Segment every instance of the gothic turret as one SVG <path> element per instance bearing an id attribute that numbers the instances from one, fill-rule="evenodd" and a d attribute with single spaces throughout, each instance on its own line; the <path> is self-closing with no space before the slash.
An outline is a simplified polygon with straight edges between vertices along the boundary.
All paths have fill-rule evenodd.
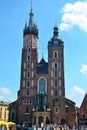
<path id="1" fill-rule="evenodd" d="M 34 15 L 32 11 L 32 6 L 31 9 L 29 16 L 30 14 L 29 23 L 28 24 L 26 23 L 24 28 L 23 35 L 24 36 L 27 34 L 34 34 L 38 39 L 38 31 L 37 26 L 33 20 L 33 17 Z"/>
<path id="2" fill-rule="evenodd" d="M 54 32 L 52 33 L 54 33 L 54 37 L 58 37 L 58 27 L 56 25 L 54 28 Z"/>
<path id="3" fill-rule="evenodd" d="M 53 33 L 53 37 L 48 41 L 48 46 L 59 46 L 63 45 L 63 41 L 59 38 L 58 33 L 58 27 L 56 26 L 55 25 Z"/>

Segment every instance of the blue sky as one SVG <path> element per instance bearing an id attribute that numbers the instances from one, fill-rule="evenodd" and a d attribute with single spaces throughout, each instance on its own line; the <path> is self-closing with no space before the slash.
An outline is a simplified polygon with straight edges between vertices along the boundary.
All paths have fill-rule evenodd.
<path id="1" fill-rule="evenodd" d="M 57 24 L 59 28 L 59 36 L 64 42 L 64 54 L 65 76 L 65 89 L 66 97 L 74 101 L 75 101 L 77 106 L 80 106 L 82 102 L 84 96 L 87 91 L 87 0 L 78 1 L 76 0 L 44 0 L 43 2 L 40 0 L 33 0 L 33 4 L 34 20 L 37 24 L 39 31 L 38 50 L 39 48 L 39 61 L 41 58 L 43 53 L 46 60 L 48 59 L 47 52 L 47 48 L 48 42 L 52 36 L 53 34 L 53 27 Z M 29 14 L 31 6 L 29 0 L 14 0 L 16 1 L 8 0 L 1 0 L 0 7 L 0 100 L 7 101 L 15 101 L 17 98 L 17 92 L 19 89 L 20 85 L 20 81 L 21 59 L 21 55 L 23 43 L 23 30 L 25 23 L 29 21 Z"/>

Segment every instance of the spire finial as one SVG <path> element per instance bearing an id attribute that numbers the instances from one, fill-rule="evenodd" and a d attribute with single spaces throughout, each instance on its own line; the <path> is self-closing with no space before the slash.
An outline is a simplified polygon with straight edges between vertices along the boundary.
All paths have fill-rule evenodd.
<path id="1" fill-rule="evenodd" d="M 55 20 L 55 27 L 57 27 L 57 22 Z"/>
<path id="2" fill-rule="evenodd" d="M 32 0 L 31 1 L 31 7 L 30 16 L 29 23 L 29 27 L 33 27 L 33 15 L 34 15 L 32 11 Z"/>
<path id="3" fill-rule="evenodd" d="M 42 52 L 42 57 L 43 59 L 44 55 Z"/>
<path id="4" fill-rule="evenodd" d="M 32 0 L 31 1 L 31 12 L 32 10 Z"/>
<path id="5" fill-rule="evenodd" d="M 54 37 L 57 36 L 58 36 L 58 29 L 57 25 L 55 25 L 54 30 L 53 34 L 54 32 Z"/>

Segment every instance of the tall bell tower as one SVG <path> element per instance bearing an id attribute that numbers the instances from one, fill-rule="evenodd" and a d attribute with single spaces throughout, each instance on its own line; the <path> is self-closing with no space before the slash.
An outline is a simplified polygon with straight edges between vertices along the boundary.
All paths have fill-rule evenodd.
<path id="1" fill-rule="evenodd" d="M 25 122 L 29 121 L 32 122 L 32 112 L 31 114 L 33 107 L 32 103 L 33 104 L 35 104 L 35 98 L 36 98 L 34 93 L 36 93 L 37 89 L 35 86 L 37 85 L 35 84 L 37 84 L 35 79 L 36 75 L 36 71 L 38 60 L 38 49 L 37 51 L 38 45 L 38 32 L 37 25 L 34 23 L 33 18 L 34 15 L 32 11 L 32 7 L 31 5 L 31 10 L 29 15 L 30 15 L 29 19 L 29 23 L 26 23 L 23 31 L 23 44 L 21 60 L 21 69 L 20 86 L 20 90 L 18 92 L 18 104 L 20 104 L 18 108 L 18 117 L 22 116 L 20 117 L 22 118 L 18 119 L 19 122 L 23 122 L 23 118 Z M 20 110 L 21 108 L 21 112 Z M 23 112 L 23 116 L 22 114 Z"/>

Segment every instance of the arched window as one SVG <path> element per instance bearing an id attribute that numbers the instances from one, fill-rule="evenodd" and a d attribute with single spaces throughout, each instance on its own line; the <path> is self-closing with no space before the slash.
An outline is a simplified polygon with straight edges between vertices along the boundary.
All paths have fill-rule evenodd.
<path id="1" fill-rule="evenodd" d="M 27 69 L 30 69 L 30 64 L 28 62 L 27 67 Z"/>
<path id="2" fill-rule="evenodd" d="M 58 93 L 59 92 L 55 91 L 55 96 L 58 96 Z"/>
<path id="3" fill-rule="evenodd" d="M 54 78 L 58 78 L 58 72 L 54 72 Z"/>
<path id="4" fill-rule="evenodd" d="M 10 116 L 10 120 L 11 120 L 15 122 L 16 120 L 16 111 L 17 110 L 13 109 L 12 108 Z"/>
<path id="5" fill-rule="evenodd" d="M 54 64 L 54 69 L 58 69 L 58 63 L 56 61 Z"/>
<path id="6" fill-rule="evenodd" d="M 27 59 L 27 61 L 30 61 L 30 56 L 28 54 Z"/>
<path id="7" fill-rule="evenodd" d="M 29 54 L 31 51 L 31 49 L 29 47 L 28 50 Z"/>
<path id="8" fill-rule="evenodd" d="M 54 51 L 53 54 L 53 58 L 58 58 L 58 51 Z"/>
<path id="9" fill-rule="evenodd" d="M 39 84 L 38 91 L 39 93 L 43 92 L 44 94 L 46 91 L 46 79 L 42 78 L 39 80 Z"/>
<path id="10" fill-rule="evenodd" d="M 60 112 L 59 111 L 59 107 L 56 107 L 55 110 L 56 113 Z"/>
<path id="11" fill-rule="evenodd" d="M 58 87 L 58 81 L 54 81 L 54 87 Z"/>
<path id="12" fill-rule="evenodd" d="M 29 113 L 29 109 L 30 108 L 26 107 L 25 113 Z"/>
<path id="13" fill-rule="evenodd" d="M 25 96 L 29 96 L 29 91 L 27 91 L 27 95 Z"/>
<path id="14" fill-rule="evenodd" d="M 30 83 L 31 82 L 27 81 L 27 87 L 30 87 Z"/>
<path id="15" fill-rule="evenodd" d="M 27 77 L 30 77 L 30 74 L 31 73 L 27 72 Z"/>

